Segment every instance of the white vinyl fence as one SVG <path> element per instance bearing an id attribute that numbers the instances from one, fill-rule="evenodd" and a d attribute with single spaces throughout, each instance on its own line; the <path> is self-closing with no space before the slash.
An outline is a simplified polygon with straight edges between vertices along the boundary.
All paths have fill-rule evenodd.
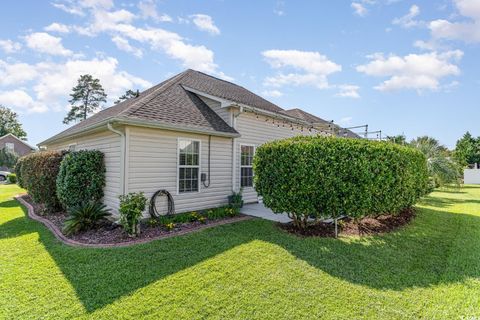
<path id="1" fill-rule="evenodd" d="M 480 168 L 478 168 L 478 164 L 476 164 L 474 169 L 464 169 L 464 184 L 480 184 Z"/>

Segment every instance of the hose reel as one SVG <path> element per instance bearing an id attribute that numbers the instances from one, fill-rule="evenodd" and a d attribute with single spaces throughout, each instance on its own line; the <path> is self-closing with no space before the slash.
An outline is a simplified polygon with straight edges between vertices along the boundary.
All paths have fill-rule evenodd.
<path id="1" fill-rule="evenodd" d="M 167 215 L 171 215 L 175 214 L 175 210 L 174 201 L 172 196 L 167 190 L 163 189 L 156 191 L 152 196 L 150 200 L 149 209 L 149 213 L 152 218 L 158 218 L 161 216 Z M 156 201 L 158 196 L 163 197 L 161 196 L 166 196 L 167 200 L 167 210 L 166 214 L 160 214 L 157 209 L 156 205 Z"/>

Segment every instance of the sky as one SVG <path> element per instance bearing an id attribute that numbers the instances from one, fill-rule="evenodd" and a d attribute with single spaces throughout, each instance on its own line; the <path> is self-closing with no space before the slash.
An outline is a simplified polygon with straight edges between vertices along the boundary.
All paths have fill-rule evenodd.
<path id="1" fill-rule="evenodd" d="M 36 144 L 65 129 L 62 121 L 69 109 L 69 93 L 80 75 L 88 73 L 99 78 L 108 96 L 107 107 L 128 89 L 143 90 L 190 67 L 241 85 L 286 109 L 297 107 L 345 127 L 368 125 L 370 131 L 382 130 L 383 135 L 405 134 L 409 140 L 422 135 L 434 136 L 451 149 L 467 130 L 480 137 L 480 0 L 376 0 L 296 1 L 264 0 L 260 1 L 198 0 L 194 1 L 152 0 L 133 1 L 123 0 L 66 0 L 34 1 L 19 0 L 6 2 L 0 13 L 0 104 L 11 108 L 18 113 L 31 144 Z"/>

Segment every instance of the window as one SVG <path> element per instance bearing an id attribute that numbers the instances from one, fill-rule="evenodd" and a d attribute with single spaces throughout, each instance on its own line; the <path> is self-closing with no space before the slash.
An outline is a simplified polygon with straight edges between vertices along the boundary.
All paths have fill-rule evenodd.
<path id="1" fill-rule="evenodd" d="M 68 145 L 68 151 L 72 152 L 76 151 L 76 144 L 72 144 Z"/>
<path id="2" fill-rule="evenodd" d="M 6 150 L 11 151 L 9 152 L 14 152 L 14 143 L 8 142 L 4 144 L 6 145 L 5 146 Z"/>
<path id="3" fill-rule="evenodd" d="M 245 145 L 241 145 L 241 172 L 240 177 L 241 187 L 253 187 L 253 165 L 252 167 L 253 161 L 254 151 L 254 146 Z"/>
<path id="4" fill-rule="evenodd" d="M 178 191 L 179 193 L 194 192 L 199 191 L 199 181 L 200 159 L 200 141 L 195 140 L 179 139 L 178 144 Z"/>

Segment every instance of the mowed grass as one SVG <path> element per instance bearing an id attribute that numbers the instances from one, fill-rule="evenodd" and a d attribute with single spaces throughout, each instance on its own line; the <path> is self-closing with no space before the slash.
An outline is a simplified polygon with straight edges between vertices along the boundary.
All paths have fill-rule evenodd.
<path id="1" fill-rule="evenodd" d="M 432 319 L 480 317 L 480 187 L 467 186 L 457 191 L 437 191 L 419 203 L 418 216 L 412 224 L 394 233 L 374 237 L 331 239 L 312 238 L 302 239 L 278 230 L 270 221 L 254 220 L 218 227 L 193 234 L 126 248 L 106 249 L 71 248 L 58 242 L 44 226 L 25 217 L 25 210 L 11 197 L 22 191 L 15 186 L 0 186 L 0 319 L 65 319 L 74 318 L 97 319 L 147 318 L 160 319 L 358 319 L 366 318 L 387 319 L 421 318 Z"/>

